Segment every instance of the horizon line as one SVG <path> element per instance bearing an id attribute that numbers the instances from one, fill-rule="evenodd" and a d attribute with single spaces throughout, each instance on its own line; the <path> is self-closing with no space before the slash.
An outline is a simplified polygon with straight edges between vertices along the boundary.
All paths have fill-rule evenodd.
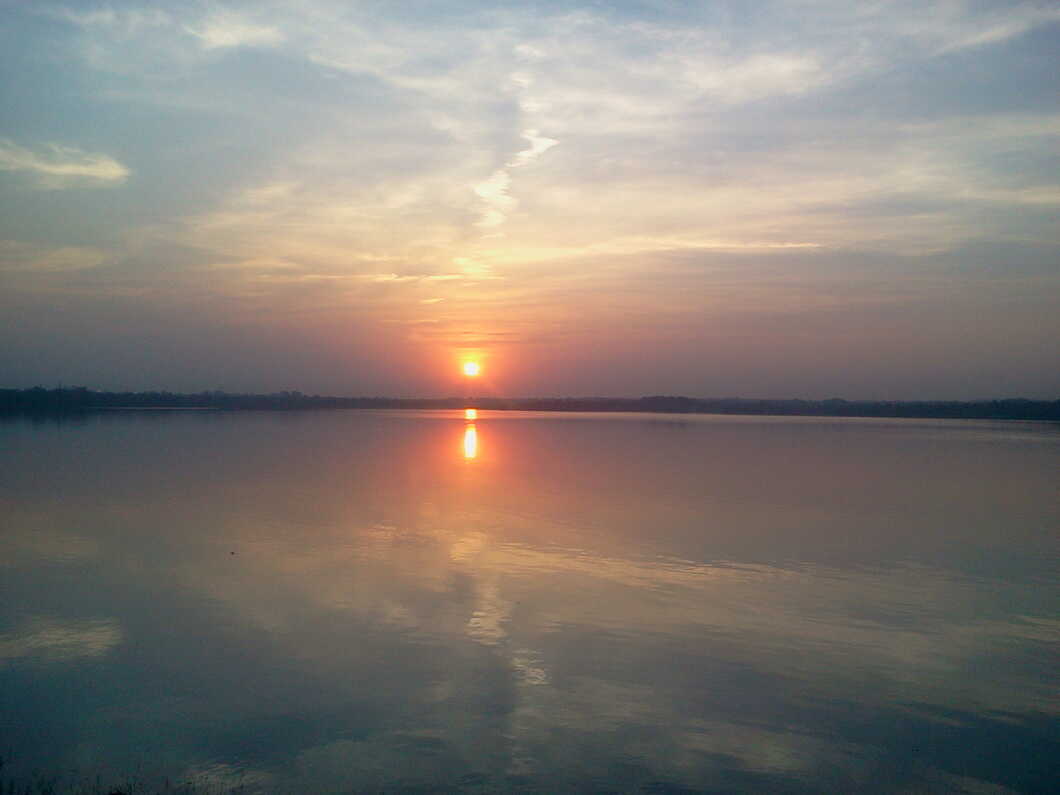
<path id="1" fill-rule="evenodd" d="M 1030 398 L 1018 395 L 969 398 L 853 398 L 834 395 L 826 398 L 784 397 L 755 397 L 740 395 L 719 395 L 701 396 L 661 393 L 634 395 L 577 394 L 532 396 L 524 395 L 396 395 L 374 394 L 348 395 L 311 393 L 296 389 L 276 390 L 269 392 L 243 391 L 230 391 L 222 389 L 203 389 L 196 391 L 177 391 L 161 388 L 135 389 L 101 389 L 80 385 L 67 385 L 60 383 L 52 388 L 39 384 L 29 387 L 0 387 L 0 393 L 44 391 L 49 392 L 87 392 L 103 395 L 167 395 L 175 397 L 197 397 L 201 396 L 340 400 L 445 401 L 528 401 L 575 400 L 637 401 L 652 400 L 717 401 L 891 404 L 916 403 L 934 403 L 967 404 L 1005 402 L 1060 403 L 1060 396 L 1049 398 Z"/>

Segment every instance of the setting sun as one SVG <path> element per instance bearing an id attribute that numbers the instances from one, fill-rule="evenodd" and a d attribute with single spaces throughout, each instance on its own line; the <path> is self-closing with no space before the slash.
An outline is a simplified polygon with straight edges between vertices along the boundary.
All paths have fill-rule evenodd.
<path id="1" fill-rule="evenodd" d="M 476 362 L 471 361 L 463 363 L 463 372 L 465 376 L 472 377 L 478 376 L 480 372 L 480 365 Z"/>

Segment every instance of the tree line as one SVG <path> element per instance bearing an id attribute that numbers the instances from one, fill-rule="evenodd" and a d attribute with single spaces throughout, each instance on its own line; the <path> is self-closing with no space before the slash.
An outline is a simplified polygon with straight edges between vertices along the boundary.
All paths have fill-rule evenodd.
<path id="1" fill-rule="evenodd" d="M 352 397 L 309 395 L 294 390 L 264 394 L 230 393 L 216 390 L 193 393 L 177 393 L 165 391 L 125 392 L 98 391 L 82 386 L 47 388 L 39 386 L 27 389 L 0 389 L 0 413 L 66 413 L 130 409 L 292 410 L 317 409 L 459 409 L 472 405 L 479 409 L 492 410 L 695 413 L 750 415 L 1036 420 L 1060 421 L 1060 400 L 1047 401 L 1018 398 L 971 401 L 857 401 L 834 398 L 823 400 L 725 398 L 697 398 L 657 395 L 634 398 L 580 397 L 522 398 L 466 397 L 428 398 Z"/>

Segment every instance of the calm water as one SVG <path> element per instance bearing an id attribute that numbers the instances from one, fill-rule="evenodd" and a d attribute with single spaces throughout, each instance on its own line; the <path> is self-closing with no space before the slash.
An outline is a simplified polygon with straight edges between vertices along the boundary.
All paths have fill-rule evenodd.
<path id="1" fill-rule="evenodd" d="M 1060 757 L 1060 586 L 1060 428 L 1024 423 L 481 413 L 472 424 L 459 412 L 335 412 L 311 413 L 115 413 L 60 423 L 0 423 L 0 746 L 9 778 L 64 769 L 113 781 L 129 774 L 245 786 L 248 792 L 467 791 L 1043 792 L 1055 786 Z"/>

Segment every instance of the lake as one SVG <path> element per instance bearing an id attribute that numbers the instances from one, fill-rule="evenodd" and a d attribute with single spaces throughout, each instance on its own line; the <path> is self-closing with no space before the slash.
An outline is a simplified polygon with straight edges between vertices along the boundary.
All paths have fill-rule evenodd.
<path id="1" fill-rule="evenodd" d="M 105 412 L 64 420 L 5 419 L 0 430 L 0 782 L 51 776 L 66 782 L 193 782 L 204 791 L 283 792 L 1045 792 L 1060 774 L 1060 426 L 1034 423 L 622 414 L 412 411 L 226 412 Z"/>

